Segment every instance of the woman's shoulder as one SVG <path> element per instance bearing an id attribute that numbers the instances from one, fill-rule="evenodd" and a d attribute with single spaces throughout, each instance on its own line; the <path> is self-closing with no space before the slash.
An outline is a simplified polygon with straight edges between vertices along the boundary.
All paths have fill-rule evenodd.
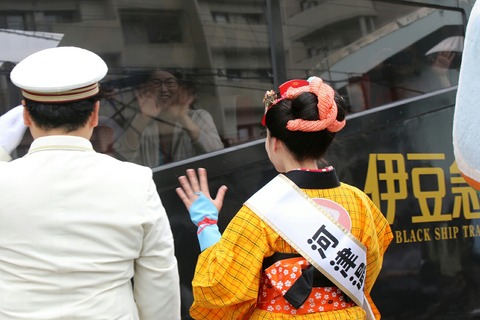
<path id="1" fill-rule="evenodd" d="M 200 108 L 195 107 L 197 108 L 191 109 L 189 110 L 189 114 L 192 119 L 197 118 L 206 118 L 204 117 L 212 118 L 212 117 L 208 111 L 199 107 Z"/>
<path id="2" fill-rule="evenodd" d="M 349 184 L 347 183 L 341 182 L 341 187 L 350 192 L 354 195 L 361 198 L 365 198 L 370 199 L 366 193 L 357 187 Z"/>

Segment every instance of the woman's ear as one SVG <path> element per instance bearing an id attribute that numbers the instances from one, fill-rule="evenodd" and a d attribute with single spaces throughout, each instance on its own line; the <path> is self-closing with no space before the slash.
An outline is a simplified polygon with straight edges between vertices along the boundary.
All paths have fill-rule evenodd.
<path id="1" fill-rule="evenodd" d="M 269 139 L 269 143 L 270 147 L 273 151 L 277 151 L 278 139 L 275 137 L 274 137 L 271 136 L 266 138 Z"/>
<path id="2" fill-rule="evenodd" d="M 274 150 L 277 152 L 281 150 L 284 150 L 285 148 L 285 146 L 283 142 L 277 138 L 273 137 L 275 138 L 271 138 L 275 140 L 273 142 L 272 140 Z"/>

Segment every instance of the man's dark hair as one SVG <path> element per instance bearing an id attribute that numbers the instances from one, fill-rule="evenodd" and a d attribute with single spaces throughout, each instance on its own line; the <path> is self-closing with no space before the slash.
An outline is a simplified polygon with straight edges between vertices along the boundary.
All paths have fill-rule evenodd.
<path id="1" fill-rule="evenodd" d="M 100 99 L 96 96 L 87 99 L 65 103 L 43 103 L 25 99 L 25 105 L 32 119 L 39 128 L 46 130 L 56 129 L 59 128 L 64 129 L 68 132 L 74 131 L 85 125 L 94 110 L 95 103 Z"/>

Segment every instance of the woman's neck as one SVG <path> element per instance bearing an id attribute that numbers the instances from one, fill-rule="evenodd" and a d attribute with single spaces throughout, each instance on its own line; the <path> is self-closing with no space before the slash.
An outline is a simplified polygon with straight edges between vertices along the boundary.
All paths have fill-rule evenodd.
<path id="1" fill-rule="evenodd" d="M 285 173 L 286 172 L 293 170 L 297 170 L 300 168 L 307 170 L 317 170 L 318 168 L 317 161 L 315 160 L 295 161 L 294 160 L 290 161 L 289 161 L 284 164 L 285 169 Z"/>

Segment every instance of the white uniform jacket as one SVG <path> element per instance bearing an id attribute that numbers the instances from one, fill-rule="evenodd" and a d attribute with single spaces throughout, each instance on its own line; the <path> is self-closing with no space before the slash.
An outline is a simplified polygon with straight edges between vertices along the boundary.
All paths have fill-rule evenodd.
<path id="1" fill-rule="evenodd" d="M 155 187 L 150 169 L 118 160 L 94 151 L 90 142 L 84 138 L 68 136 L 49 136 L 34 140 L 27 155 L 10 162 L 0 162 L 0 319 L 33 319 L 38 320 L 73 319 L 104 320 L 123 319 L 180 319 L 180 306 L 179 279 L 170 224 Z M 134 290 L 130 279 L 134 277 Z"/>
<path id="2" fill-rule="evenodd" d="M 11 159 L 10 155 L 3 149 L 4 148 L 0 146 L 0 161 L 10 161 Z"/>

